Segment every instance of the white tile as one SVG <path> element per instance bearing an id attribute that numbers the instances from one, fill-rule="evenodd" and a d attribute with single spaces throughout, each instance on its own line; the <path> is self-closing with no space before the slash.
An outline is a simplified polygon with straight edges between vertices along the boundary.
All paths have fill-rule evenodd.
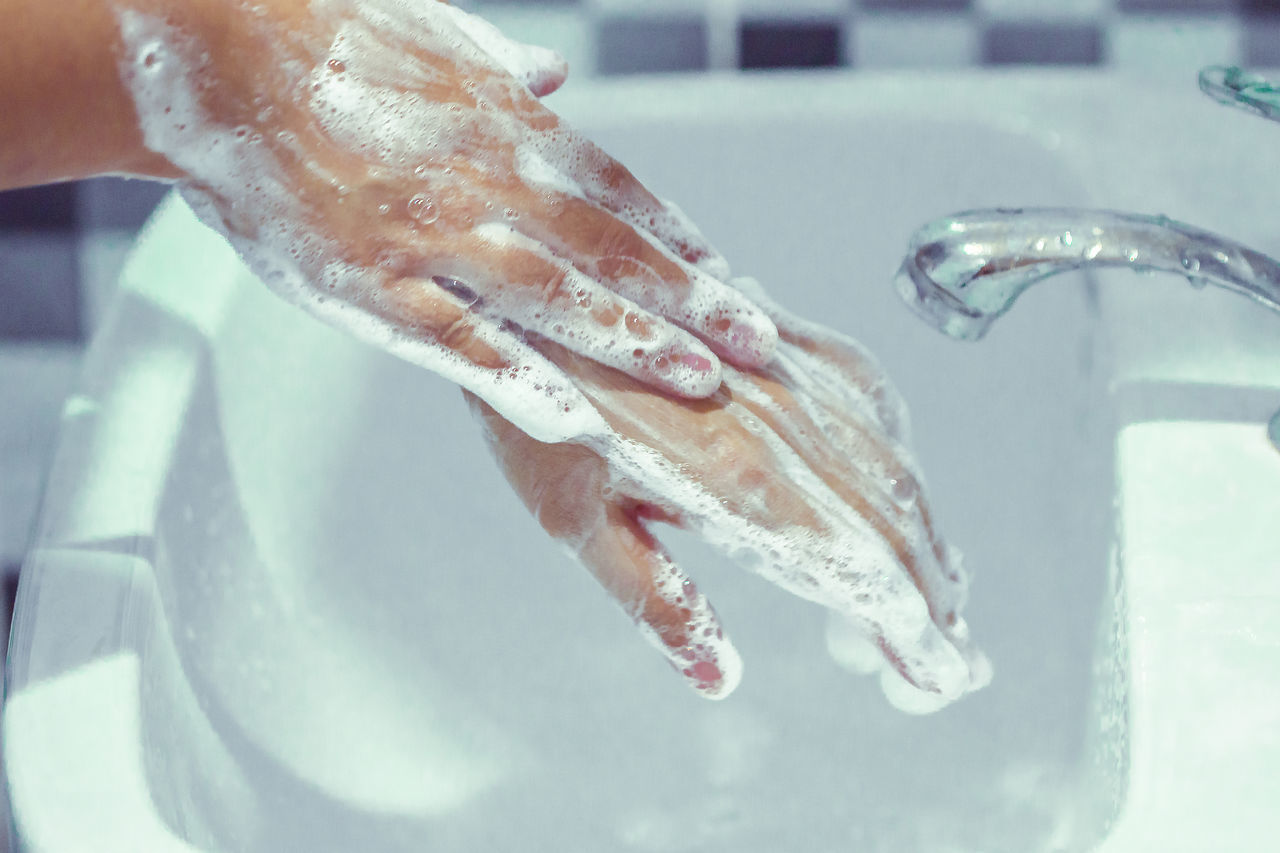
<path id="1" fill-rule="evenodd" d="M 880 14 L 858 19 L 853 24 L 851 38 L 846 39 L 853 65 L 859 68 L 962 67 L 974 64 L 978 56 L 978 32 L 973 20 L 951 16 L 917 16 Z"/>
<path id="2" fill-rule="evenodd" d="M 70 344 L 0 344 L 0 448 L 0 562 L 18 562 L 27 547 L 44 481 L 55 445 L 63 402 L 78 376 L 81 359 L 81 347 Z"/>
<path id="3" fill-rule="evenodd" d="M 723 0 L 583 0 L 585 10 L 589 12 L 637 16 L 666 16 L 677 13 L 684 15 L 702 14 L 710 7 L 723 4 Z"/>
<path id="4" fill-rule="evenodd" d="M 1112 6 L 1112 0 L 1020 0 L 976 0 L 975 9 L 989 18 L 1029 20 L 1075 20 L 1096 18 L 1108 12 Z"/>
<path id="5" fill-rule="evenodd" d="M 129 229 L 97 229 L 81 236 L 79 250 L 79 267 L 81 324 L 87 339 L 96 330 L 109 303 L 116 291 L 121 270 L 136 238 L 136 233 Z"/>
<path id="6" fill-rule="evenodd" d="M 1236 20 L 1192 16 L 1173 18 L 1121 18 L 1111 22 L 1107 29 L 1109 65 L 1127 70 L 1188 74 L 1191 81 L 1200 67 L 1212 64 L 1232 64 L 1238 62 L 1242 52 L 1240 25 Z"/>

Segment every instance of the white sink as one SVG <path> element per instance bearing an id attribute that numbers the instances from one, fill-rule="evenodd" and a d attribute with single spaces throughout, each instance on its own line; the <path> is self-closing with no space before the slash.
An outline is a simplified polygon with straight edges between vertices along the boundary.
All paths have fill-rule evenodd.
<path id="1" fill-rule="evenodd" d="M 878 354 L 913 408 L 914 435 L 942 526 L 976 576 L 966 617 L 996 668 L 992 686 L 931 717 L 908 717 L 888 707 L 874 681 L 846 674 L 826 656 L 820 614 L 684 538 L 674 551 L 710 593 L 747 662 L 744 684 L 726 703 L 705 703 L 680 684 L 595 585 L 530 521 L 489 460 L 457 392 L 443 381 L 332 331 L 274 299 L 176 199 L 163 206 L 140 242 L 66 414 L 37 546 L 25 564 L 11 649 L 4 755 L 17 829 L 29 851 L 682 851 L 888 851 L 1263 850 L 1280 828 L 1272 802 L 1280 787 L 1280 460 L 1260 425 L 1280 401 L 1280 320 L 1237 298 L 1129 276 L 1075 277 L 1033 291 L 978 345 L 943 340 L 900 305 L 890 281 L 914 227 L 951 211 L 984 206 L 1085 205 L 1165 213 L 1267 249 L 1275 190 L 1261 173 L 1224 168 L 1280 141 L 1280 130 L 1205 102 L 1190 81 L 1158 91 L 1117 77 L 1045 74 L 960 76 L 780 75 L 591 84 L 556 96 L 552 104 L 694 217 L 740 271 L 760 278 L 782 304 L 856 336 Z"/>

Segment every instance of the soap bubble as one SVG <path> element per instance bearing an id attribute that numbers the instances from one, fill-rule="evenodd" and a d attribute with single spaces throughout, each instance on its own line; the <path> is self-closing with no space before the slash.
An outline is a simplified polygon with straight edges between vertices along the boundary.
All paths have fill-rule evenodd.
<path id="1" fill-rule="evenodd" d="M 438 219 L 439 213 L 435 204 L 425 194 L 416 194 L 409 201 L 407 207 L 409 216 L 421 224 L 429 225 Z"/>

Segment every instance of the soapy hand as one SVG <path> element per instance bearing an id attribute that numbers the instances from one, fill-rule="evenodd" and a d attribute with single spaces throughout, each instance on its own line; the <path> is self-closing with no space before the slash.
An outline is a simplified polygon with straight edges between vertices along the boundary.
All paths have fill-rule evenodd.
<path id="1" fill-rule="evenodd" d="M 985 683 L 989 671 L 958 615 L 965 586 L 956 555 L 938 539 L 906 451 L 902 406 L 865 352 L 727 284 L 728 266 L 675 207 L 657 200 L 621 166 L 537 103 L 564 80 L 564 64 L 552 53 L 514 43 L 480 20 L 435 0 L 280 0 L 253 6 L 230 5 L 216 27 L 185 28 L 154 12 L 153 0 L 113 0 L 124 47 L 122 73 L 139 115 L 145 145 L 174 167 L 184 196 L 279 294 L 340 327 L 443 375 L 471 391 L 511 482 L 550 534 L 568 543 L 689 682 L 707 697 L 726 696 L 740 679 L 740 661 L 709 603 L 667 556 L 649 528 L 659 520 L 692 529 L 796 595 L 828 606 L 865 645 L 834 632 L 833 648 L 846 664 L 883 663 L 885 689 L 898 704 L 919 709 L 941 705 Z"/>
<path id="2" fill-rule="evenodd" d="M 651 529 L 659 521 L 692 530 L 784 589 L 834 610 L 840 620 L 829 640 L 838 659 L 860 670 L 882 669 L 882 684 L 891 701 L 908 711 L 931 711 L 987 683 L 990 664 L 970 643 L 960 612 L 967 588 L 957 553 L 938 536 L 906 445 L 906 412 L 899 398 L 868 354 L 847 338 L 787 315 L 748 281 L 756 304 L 767 306 L 782 336 L 773 362 L 761 369 L 741 370 L 726 366 L 723 387 L 707 400 L 680 400 L 644 392 L 635 380 L 543 341 L 536 343 L 576 384 L 608 423 L 610 433 L 584 443 L 544 444 L 534 441 L 473 396 L 494 451 L 512 485 L 549 534 L 567 544 L 695 689 L 711 699 L 727 696 L 738 683 L 742 664 L 710 604 L 664 550 Z"/>
<path id="3" fill-rule="evenodd" d="M 747 369 L 767 362 L 776 343 L 776 330 L 766 315 L 726 283 L 729 267 L 678 209 L 655 198 L 621 165 L 567 126 L 536 100 L 564 80 L 564 62 L 553 52 L 512 42 L 485 22 L 436 0 L 281 0 L 256 6 L 231 4 L 217 36 L 187 32 L 146 11 L 147 0 L 119 0 L 116 4 L 125 51 L 121 70 L 137 107 L 146 145 L 178 168 L 182 192 L 204 221 L 223 231 L 260 276 L 279 294 L 333 323 L 444 375 L 486 399 L 529 433 L 553 442 L 600 430 L 586 402 L 522 337 L 523 329 L 666 393 L 695 398 L 711 394 L 721 382 L 721 360 Z M 497 354 L 486 362 L 470 357 L 478 349 Z"/>

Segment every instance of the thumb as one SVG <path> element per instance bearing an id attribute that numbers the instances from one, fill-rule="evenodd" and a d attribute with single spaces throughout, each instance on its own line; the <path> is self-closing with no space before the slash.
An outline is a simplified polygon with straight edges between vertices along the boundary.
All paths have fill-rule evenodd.
<path id="1" fill-rule="evenodd" d="M 480 420 L 491 449 L 516 493 L 551 537 L 566 543 L 607 592 L 632 619 L 640 630 L 694 690 L 706 698 L 725 699 L 741 680 L 742 662 L 709 602 L 645 526 L 647 519 L 657 515 L 641 502 L 608 496 L 606 462 L 592 450 L 576 444 L 545 444 L 531 439 L 472 393 L 463 392 Z"/>
<path id="2" fill-rule="evenodd" d="M 708 699 L 723 699 L 734 691 L 741 679 L 742 663 L 739 654 L 727 636 L 712 606 L 647 528 L 642 518 L 643 506 L 626 508 L 612 503 L 606 508 L 603 521 L 586 540 L 578 553 L 581 561 L 634 621 L 643 634 L 697 693 Z"/>
<path id="3" fill-rule="evenodd" d="M 567 77 L 568 65 L 565 59 L 554 50 L 524 43 L 510 39 L 489 22 L 480 17 L 444 4 L 455 25 L 498 65 L 530 89 L 535 96 L 542 97 L 553 92 L 561 86 Z"/>

